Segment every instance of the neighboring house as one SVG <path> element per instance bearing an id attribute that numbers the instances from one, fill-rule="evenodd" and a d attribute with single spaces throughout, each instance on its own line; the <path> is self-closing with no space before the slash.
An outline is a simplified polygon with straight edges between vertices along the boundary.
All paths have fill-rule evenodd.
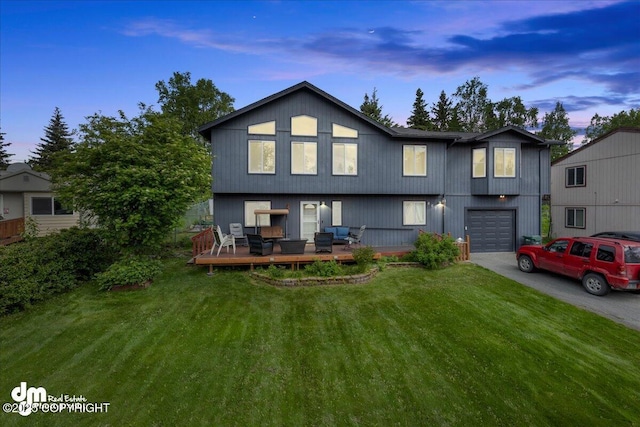
<path id="1" fill-rule="evenodd" d="M 605 231 L 640 231 L 640 128 L 618 128 L 582 146 L 553 162 L 551 168 L 552 185 L 551 192 L 551 206 L 552 234 L 557 237 L 566 236 L 586 236 Z"/>
<path id="2" fill-rule="evenodd" d="M 387 128 L 341 101 L 307 82 L 303 82 L 204 125 L 198 130 L 212 144 L 213 166 L 214 221 L 226 229 L 229 223 L 241 222 L 248 231 L 257 225 L 254 209 L 280 209 L 290 206 L 286 221 L 287 237 L 313 239 L 313 233 L 330 226 L 350 226 L 354 232 L 362 225 L 366 225 L 363 244 L 377 246 L 412 245 L 421 230 L 438 233 L 450 233 L 454 238 L 470 236 L 471 250 L 476 252 L 513 251 L 520 246 L 522 235 L 540 235 L 540 214 L 543 197 L 549 194 L 550 149 L 547 141 L 521 129 L 509 127 L 482 134 L 430 132 L 401 128 Z M 282 216 L 260 216 L 258 220 L 262 226 L 284 223 Z"/>
<path id="3" fill-rule="evenodd" d="M 40 235 L 44 235 L 56 230 L 73 226 L 78 224 L 79 216 L 78 214 L 66 209 L 56 200 L 54 195 L 51 191 L 51 179 L 49 175 L 33 171 L 29 165 L 25 163 L 10 164 L 5 171 L 0 171 L 0 221 L 6 222 L 12 220 L 16 221 L 24 220 L 29 217 L 33 218 L 37 224 Z"/>

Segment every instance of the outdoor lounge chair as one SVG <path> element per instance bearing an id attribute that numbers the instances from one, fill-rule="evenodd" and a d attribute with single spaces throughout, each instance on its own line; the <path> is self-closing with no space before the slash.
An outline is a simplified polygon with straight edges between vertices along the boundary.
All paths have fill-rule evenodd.
<path id="1" fill-rule="evenodd" d="M 216 256 L 219 256 L 220 252 L 223 247 L 227 247 L 227 253 L 229 253 L 229 246 L 233 246 L 233 253 L 236 254 L 236 247 L 235 240 L 234 236 L 230 234 L 228 235 L 223 234 L 219 225 L 216 227 L 211 227 L 214 235 L 214 242 L 210 252 L 211 255 L 217 245 L 219 247 Z"/>
<path id="2" fill-rule="evenodd" d="M 332 253 L 333 237 L 333 233 L 329 232 L 316 232 L 314 235 L 315 251 L 316 253 L 325 251 Z"/>
<path id="3" fill-rule="evenodd" d="M 264 255 L 268 255 L 273 253 L 273 241 L 267 241 L 263 239 L 261 235 L 255 234 L 249 234 L 248 232 L 247 237 L 249 245 L 249 253 L 252 254 Z"/>
<path id="4" fill-rule="evenodd" d="M 248 236 L 244 235 L 243 228 L 241 223 L 231 223 L 229 224 L 230 234 L 234 236 L 236 242 L 243 241 L 243 246 L 248 246 L 248 242 L 247 237 Z"/>
<path id="5" fill-rule="evenodd" d="M 358 233 L 357 234 L 349 233 L 349 236 L 345 239 L 347 242 L 347 244 L 344 249 L 351 248 L 351 245 L 356 244 L 360 244 L 362 236 L 365 230 L 366 226 L 364 225 L 362 226 L 361 226 Z"/>

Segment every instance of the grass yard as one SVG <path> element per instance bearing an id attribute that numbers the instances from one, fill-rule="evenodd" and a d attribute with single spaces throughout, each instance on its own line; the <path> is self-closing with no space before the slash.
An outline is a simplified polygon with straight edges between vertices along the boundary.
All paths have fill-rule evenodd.
<path id="1" fill-rule="evenodd" d="M 208 278 L 204 269 L 183 266 L 184 260 L 170 260 L 162 276 L 144 291 L 102 293 L 87 286 L 24 312 L 0 319 L 0 394 L 2 403 L 12 402 L 10 391 L 24 380 L 31 386 L 43 386 L 49 395 L 82 395 L 90 402 L 110 402 L 108 413 L 0 415 L 0 425 L 59 426 L 79 425 L 205 426 L 346 426 L 445 426 L 640 426 L 640 333 L 526 288 L 480 267 L 465 263 L 435 273 L 415 268 L 383 270 L 370 284 L 306 288 L 276 288 L 253 281 L 246 273 L 227 271 Z"/>

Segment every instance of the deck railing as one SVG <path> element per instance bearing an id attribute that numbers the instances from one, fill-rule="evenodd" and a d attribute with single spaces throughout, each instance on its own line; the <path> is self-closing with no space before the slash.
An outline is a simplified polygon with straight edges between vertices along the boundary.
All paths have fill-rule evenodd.
<path id="1" fill-rule="evenodd" d="M 24 231 L 25 227 L 25 218 L 18 218 L 16 219 L 4 220 L 0 221 L 0 239 L 4 239 L 21 235 Z"/>
<path id="2" fill-rule="evenodd" d="M 192 256 L 195 257 L 203 253 L 208 250 L 213 246 L 214 238 L 211 226 L 205 229 L 191 238 L 192 242 Z"/>

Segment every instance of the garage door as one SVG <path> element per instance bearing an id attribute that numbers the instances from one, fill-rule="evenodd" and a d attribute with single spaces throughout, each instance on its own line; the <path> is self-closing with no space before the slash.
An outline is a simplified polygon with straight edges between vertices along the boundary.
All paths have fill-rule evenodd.
<path id="1" fill-rule="evenodd" d="M 467 210 L 467 231 L 470 237 L 471 245 L 470 252 L 511 252 L 515 251 L 515 210 Z"/>

